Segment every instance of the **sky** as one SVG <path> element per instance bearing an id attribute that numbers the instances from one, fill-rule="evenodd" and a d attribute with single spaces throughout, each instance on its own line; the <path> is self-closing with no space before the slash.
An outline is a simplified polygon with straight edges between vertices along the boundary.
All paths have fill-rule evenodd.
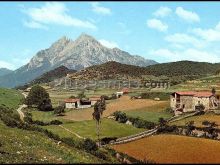
<path id="1" fill-rule="evenodd" d="M 152 2 L 103 2 L 78 2 L 21 2 L 0 2 L 0 68 L 6 68 L 14 70 L 28 63 L 33 56 L 40 50 L 49 48 L 51 44 L 64 36 L 74 40 L 82 33 L 90 34 L 105 46 L 110 48 L 117 47 L 122 50 L 126 51 L 133 55 L 139 55 L 147 59 L 151 59 L 160 63 L 184 60 L 198 61 L 215 63 L 220 62 L 220 2 Z"/>

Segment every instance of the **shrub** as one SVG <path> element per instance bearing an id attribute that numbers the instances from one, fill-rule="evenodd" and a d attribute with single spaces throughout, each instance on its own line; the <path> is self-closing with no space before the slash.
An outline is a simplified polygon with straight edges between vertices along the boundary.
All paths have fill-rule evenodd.
<path id="1" fill-rule="evenodd" d="M 95 150 L 97 151 L 91 151 L 91 155 L 92 154 L 99 158 L 103 160 L 108 160 L 108 158 L 105 154 L 105 153 L 99 150 Z"/>
<path id="2" fill-rule="evenodd" d="M 56 115 L 61 116 L 62 114 L 63 112 L 64 114 L 65 108 L 64 106 L 59 106 L 54 109 L 54 114 L 58 114 Z"/>
<path id="3" fill-rule="evenodd" d="M 53 125 L 59 125 L 64 123 L 58 120 L 53 120 L 48 124 Z"/>
<path id="4" fill-rule="evenodd" d="M 82 148 L 86 150 L 87 151 L 96 151 L 98 148 L 97 144 L 92 140 L 88 138 L 84 139 L 86 140 L 83 140 L 82 144 Z"/>
<path id="5" fill-rule="evenodd" d="M 72 99 L 76 99 L 76 96 L 73 96 L 73 95 L 68 98 Z"/>
<path id="6" fill-rule="evenodd" d="M 117 122 L 118 121 L 121 123 L 125 123 L 128 119 L 126 115 L 126 113 L 119 111 L 117 111 L 112 114 L 115 116 Z"/>

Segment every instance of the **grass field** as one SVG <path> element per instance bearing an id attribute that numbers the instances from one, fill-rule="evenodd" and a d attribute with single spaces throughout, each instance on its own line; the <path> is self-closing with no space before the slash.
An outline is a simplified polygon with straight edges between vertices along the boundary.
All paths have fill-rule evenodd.
<path id="1" fill-rule="evenodd" d="M 139 117 L 145 120 L 157 123 L 160 117 L 165 118 L 163 119 L 167 119 L 173 116 L 172 115 L 172 114 L 168 112 L 165 111 L 165 109 L 169 107 L 169 103 L 168 101 L 166 102 L 162 101 L 164 102 L 158 102 L 158 104 L 144 108 L 138 109 L 136 110 L 126 111 L 127 116 L 138 117 Z"/>
<path id="2" fill-rule="evenodd" d="M 220 144 L 218 141 L 206 139 L 190 137 L 174 135 L 156 135 L 131 142 L 124 144 L 116 145 L 112 147 L 119 152 L 123 152 L 140 160 L 144 160 L 144 159 L 153 161 L 157 163 L 214 163 L 220 163 Z"/>
<path id="3" fill-rule="evenodd" d="M 135 128 L 135 127 L 128 125 L 116 122 L 116 121 L 109 119 L 103 119 L 101 120 L 100 131 L 100 138 L 107 137 L 122 137 L 138 133 L 144 131 L 144 129 Z M 63 126 L 71 131 L 76 133 L 81 136 L 86 138 L 90 138 L 95 140 L 97 139 L 96 130 L 96 125 L 94 120 L 88 120 L 90 121 L 71 122 L 67 122 L 61 125 Z M 75 135 L 70 133 L 58 126 L 53 125 L 49 126 L 43 127 L 48 129 L 62 137 L 71 137 L 76 138 L 76 136 Z"/>
<path id="4" fill-rule="evenodd" d="M 11 89 L 1 88 L 0 89 L 0 105 L 4 105 L 10 108 L 18 108 L 18 106 L 21 102 L 21 100 L 23 97 L 23 96 L 19 91 Z"/>
<path id="5" fill-rule="evenodd" d="M 208 114 L 201 115 L 199 116 L 195 116 L 180 120 L 181 121 L 176 121 L 169 124 L 171 125 L 184 126 L 187 122 L 192 121 L 194 121 L 194 125 L 200 127 L 205 127 L 202 124 L 203 121 L 207 120 L 212 122 L 216 122 L 219 126 L 217 127 L 220 128 L 220 115 L 212 114 L 214 113 L 210 113 Z"/>
<path id="6" fill-rule="evenodd" d="M 9 128 L 4 125 L 0 121 L 0 132 L 1 130 L 0 139 L 0 164 L 4 163 L 63 163 L 106 163 L 102 160 L 101 160 L 94 156 L 83 151 L 78 150 L 71 147 L 71 148 L 63 144 L 58 145 L 56 142 L 42 134 L 37 132 L 27 131 L 15 128 Z"/>

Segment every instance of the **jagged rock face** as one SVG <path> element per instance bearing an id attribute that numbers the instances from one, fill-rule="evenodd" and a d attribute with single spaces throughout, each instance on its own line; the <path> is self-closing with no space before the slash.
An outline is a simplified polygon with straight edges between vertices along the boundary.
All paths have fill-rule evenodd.
<path id="1" fill-rule="evenodd" d="M 152 60 L 147 60 L 142 57 L 138 56 L 133 56 L 128 53 L 117 48 L 112 49 L 105 47 L 92 37 L 86 34 L 81 34 L 75 41 L 71 40 L 66 37 L 63 37 L 53 44 L 52 44 L 50 48 L 40 51 L 31 59 L 29 63 L 10 74 L 5 77 L 0 77 L 0 86 L 7 87 L 13 87 L 19 85 L 23 85 L 23 84 L 32 80 L 46 72 L 53 69 L 63 65 L 70 69 L 79 70 L 90 66 L 104 63 L 110 61 L 114 61 L 119 62 L 124 64 L 128 64 L 140 66 L 146 66 L 156 64 L 156 62 Z M 15 81 L 10 81 L 13 79 Z"/>
<path id="2" fill-rule="evenodd" d="M 73 41 L 64 37 L 59 40 L 53 44 L 50 48 L 39 52 L 36 56 L 32 58 L 28 66 L 29 69 L 32 68 L 40 67 L 44 65 L 45 61 L 49 61 L 51 67 L 60 66 L 61 64 L 71 69 L 77 70 L 97 64 L 101 64 L 110 61 L 114 61 L 122 63 L 135 65 L 142 66 L 146 66 L 157 63 L 151 60 L 147 60 L 142 57 L 138 56 L 133 56 L 128 53 L 117 48 L 110 49 L 105 47 L 102 45 L 92 37 L 83 33 L 79 38 Z"/>

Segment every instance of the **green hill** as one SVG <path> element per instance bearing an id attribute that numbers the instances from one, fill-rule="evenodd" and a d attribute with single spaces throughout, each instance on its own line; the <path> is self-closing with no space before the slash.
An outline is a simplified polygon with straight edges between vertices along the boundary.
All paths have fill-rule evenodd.
<path id="1" fill-rule="evenodd" d="M 1 105 L 4 106 L 11 108 L 17 108 L 23 98 L 23 96 L 19 91 L 12 89 L 0 88 L 0 107 Z"/>
<path id="2" fill-rule="evenodd" d="M 27 163 L 60 163 L 64 164 L 71 163 L 91 163 L 95 164 L 98 163 L 118 163 L 118 161 L 109 153 L 105 149 L 105 154 L 108 158 L 108 160 L 101 159 L 100 156 L 98 156 L 80 148 L 76 148 L 68 143 L 63 141 L 58 145 L 58 140 L 53 140 L 55 135 L 51 135 L 45 128 L 43 132 L 36 129 L 31 129 L 32 131 L 26 130 L 32 128 L 27 125 L 22 125 L 18 115 L 16 111 L 12 111 L 12 114 L 8 113 L 9 109 L 4 107 L 14 108 L 13 109 L 17 108 L 19 104 L 21 104 L 22 95 L 18 91 L 10 89 L 2 89 L 1 87 L 0 92 L 0 140 L 0 164 L 7 164 L 14 163 L 18 164 Z M 10 128 L 4 124 L 6 124 L 10 123 Z M 16 123 L 20 123 L 20 124 L 16 126 Z M 4 123 L 2 122 L 4 117 Z"/>
<path id="3" fill-rule="evenodd" d="M 16 87 L 16 89 L 25 89 L 36 84 L 48 83 L 56 79 L 66 76 L 67 74 L 76 72 L 76 70 L 72 70 L 67 68 L 68 67 L 62 66 L 59 67 L 45 73 L 33 80 L 26 84 L 25 85 Z"/>
<path id="4" fill-rule="evenodd" d="M 0 164 L 17 163 L 21 164 L 26 163 L 60 163 L 64 164 L 71 163 L 106 163 L 106 162 L 84 151 L 79 150 L 68 146 L 62 143 L 58 146 L 57 142 L 49 138 L 41 133 L 29 131 L 24 130 L 15 128 L 10 128 L 6 126 L 1 122 L 0 123 Z"/>
<path id="5" fill-rule="evenodd" d="M 179 62 L 174 62 L 157 64 L 150 66 L 146 67 L 148 74 L 151 74 L 157 76 L 163 75 L 170 76 L 182 76 L 191 75 L 191 76 L 195 75 L 199 76 L 206 75 L 212 75 L 216 73 L 216 71 L 220 69 L 220 63 L 215 63 L 215 64 L 204 62 L 185 61 L 177 61 Z"/>

